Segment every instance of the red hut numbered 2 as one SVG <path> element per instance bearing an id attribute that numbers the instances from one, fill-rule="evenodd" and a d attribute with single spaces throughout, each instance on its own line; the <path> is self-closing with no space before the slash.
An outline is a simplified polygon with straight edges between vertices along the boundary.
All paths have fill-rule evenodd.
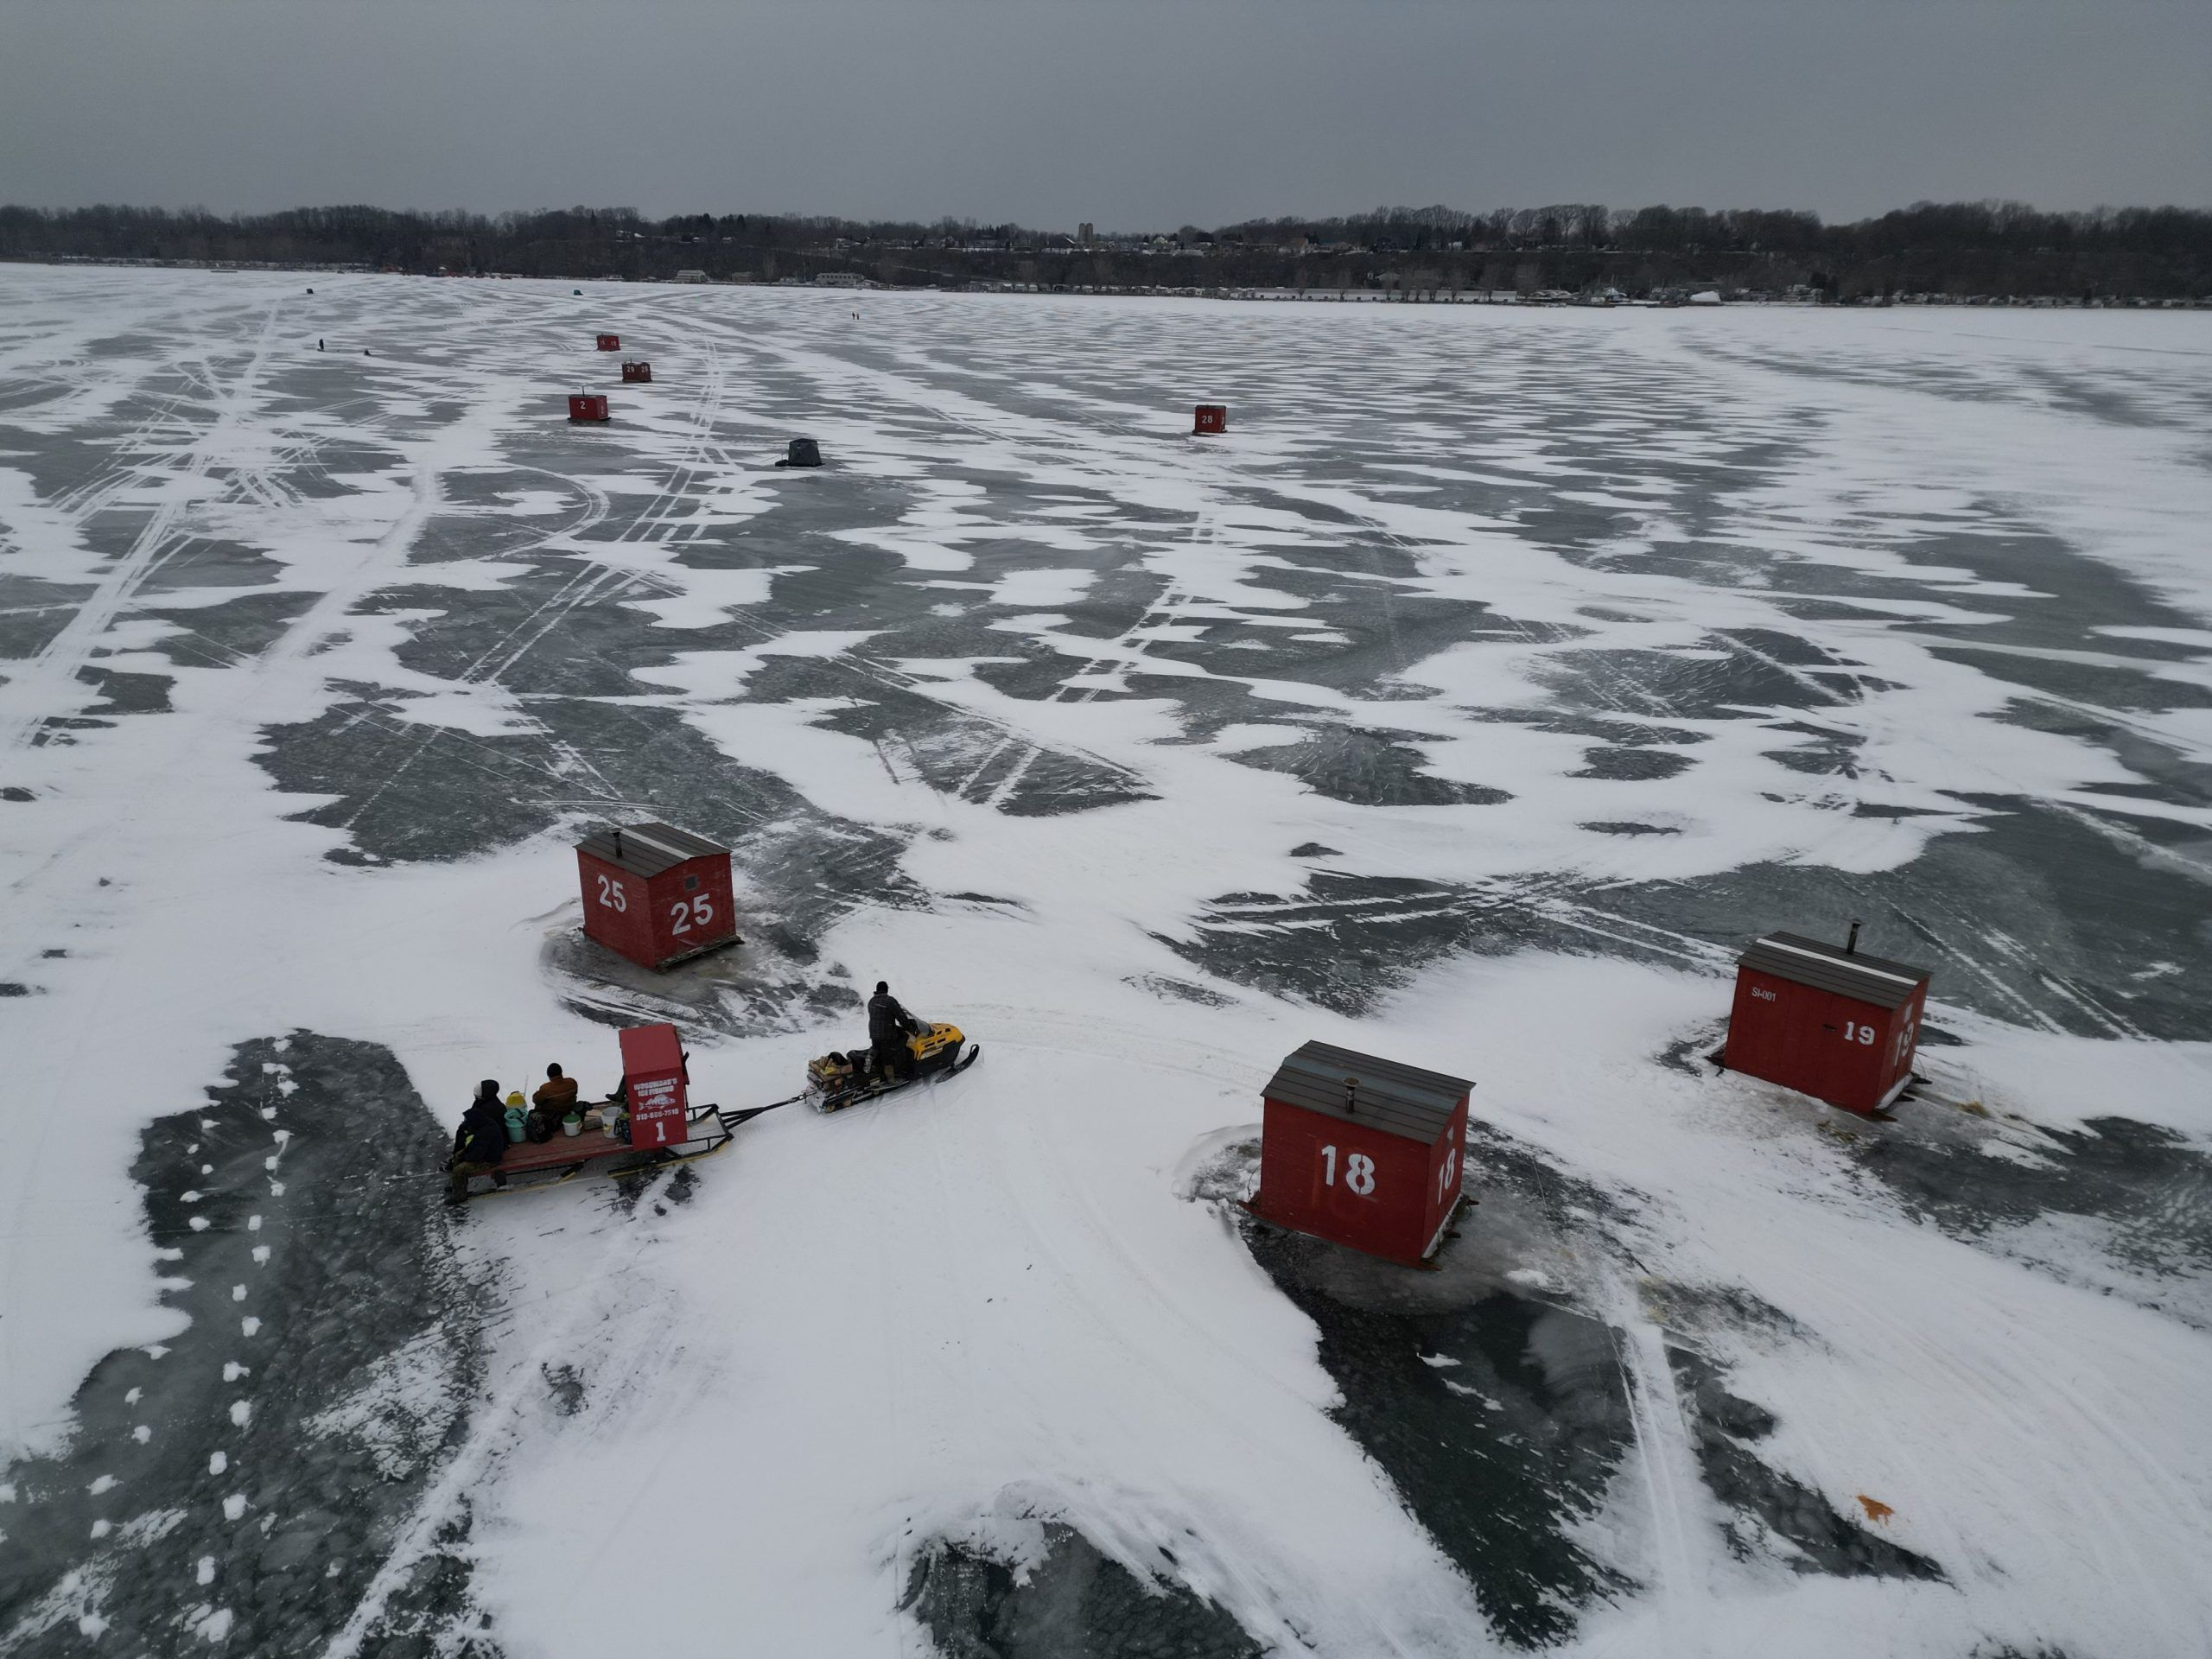
<path id="1" fill-rule="evenodd" d="M 1461 1197 L 1471 1082 L 1321 1043 L 1310 1041 L 1286 1058 L 1265 1088 L 1261 1185 L 1248 1207 L 1262 1219 L 1411 1266 L 1432 1256 Z"/>
<path id="2" fill-rule="evenodd" d="M 1867 1115 L 1888 1107 L 1910 1081 L 1930 974 L 1925 969 L 1862 954 L 1855 950 L 1860 924 L 1853 922 L 1848 942 L 1841 947 L 1779 931 L 1758 939 L 1742 954 L 1726 1043 L 1719 1061 L 1725 1067 L 1780 1084 L 1848 1110 Z"/>
<path id="3" fill-rule="evenodd" d="M 654 823 L 601 830 L 586 837 L 577 847 L 586 936 L 644 967 L 663 969 L 715 949 L 737 943 L 729 852 L 714 843 L 670 825 Z"/>
<path id="4" fill-rule="evenodd" d="M 606 394 L 571 393 L 568 396 L 569 418 L 572 423 L 605 423 L 611 420 L 608 398 Z"/>
<path id="5" fill-rule="evenodd" d="M 685 1059 L 675 1026 L 658 1024 L 624 1030 L 619 1035 L 623 1066 L 624 1096 L 630 1123 L 629 1143 L 632 1147 L 645 1149 L 681 1145 L 686 1141 L 689 1109 Z"/>

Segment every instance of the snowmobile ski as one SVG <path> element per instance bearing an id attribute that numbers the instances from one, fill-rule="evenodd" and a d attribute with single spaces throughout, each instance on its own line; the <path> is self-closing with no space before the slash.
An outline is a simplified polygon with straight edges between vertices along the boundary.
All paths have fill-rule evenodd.
<path id="1" fill-rule="evenodd" d="M 866 1085 L 833 1096 L 823 1095 L 815 1100 L 816 1109 L 824 1115 L 918 1085 L 958 1075 L 981 1058 L 981 1045 L 973 1045 L 961 1058 L 937 1070 L 880 1084 Z"/>
<path id="2" fill-rule="evenodd" d="M 904 1076 L 886 1077 L 876 1071 L 871 1050 L 834 1052 L 809 1063 L 807 1095 L 819 1112 L 827 1113 L 966 1070 L 981 1054 L 980 1046 L 968 1046 L 959 1027 L 942 1022 L 924 1025 L 908 1036 L 909 1059 Z"/>

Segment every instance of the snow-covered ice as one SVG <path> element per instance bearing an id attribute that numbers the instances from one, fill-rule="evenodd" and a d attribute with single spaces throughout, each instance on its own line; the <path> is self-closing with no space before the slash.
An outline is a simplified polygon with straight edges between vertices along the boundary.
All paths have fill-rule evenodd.
<path id="1" fill-rule="evenodd" d="M 13 1157 L 0 1175 L 0 1652 L 477 1652 L 527 1656 L 913 1651 L 1491 1654 L 2176 1656 L 2212 1650 L 2212 1020 L 2202 989 L 2212 926 L 2212 323 L 2201 314 L 1527 310 L 639 287 L 0 267 L 0 1029 Z M 701 1093 L 739 1107 L 790 1094 L 809 1055 L 860 1041 L 859 994 L 879 977 L 988 1051 L 955 1082 L 836 1116 L 772 1113 L 697 1173 L 441 1211 L 441 1144 L 479 1077 L 612 1080 L 613 1023 L 679 1019 Z M 1469 1211 L 1432 1274 L 1382 1268 L 1244 1220 L 1263 1078 L 1314 1036 L 1476 1078 Z M 1739 944 L 1773 926 L 1836 936 L 1859 915 L 1871 948 L 1935 969 L 1922 1088 L 1885 1123 L 1709 1071 Z M 571 842 L 587 823 L 663 816 L 734 847 L 745 946 L 657 982 L 580 943 Z M 603 428 L 569 428 L 562 394 L 611 377 L 598 327 L 654 363 Z M 1229 434 L 1191 439 L 1190 404 L 1219 397 Z M 803 432 L 830 465 L 772 467 Z"/>

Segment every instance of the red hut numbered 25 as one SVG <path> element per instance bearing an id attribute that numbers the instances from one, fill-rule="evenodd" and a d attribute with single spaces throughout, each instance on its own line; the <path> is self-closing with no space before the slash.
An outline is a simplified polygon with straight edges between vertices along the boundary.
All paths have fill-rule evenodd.
<path id="1" fill-rule="evenodd" d="M 1286 1058 L 1265 1088 L 1261 1185 L 1248 1207 L 1264 1220 L 1408 1265 L 1419 1265 L 1433 1255 L 1461 1198 L 1471 1082 L 1319 1042 L 1308 1042 Z"/>
<path id="2" fill-rule="evenodd" d="M 1930 976 L 1927 969 L 1858 953 L 1859 923 L 1853 921 L 1847 943 L 1840 947 L 1785 931 L 1758 938 L 1742 955 L 1722 1066 L 1780 1084 L 1846 1109 L 1868 1115 L 1887 1107 L 1910 1082 Z"/>
<path id="3" fill-rule="evenodd" d="M 662 969 L 737 942 L 729 852 L 710 842 L 666 823 L 653 823 L 596 830 L 577 845 L 585 935 L 643 967 Z"/>

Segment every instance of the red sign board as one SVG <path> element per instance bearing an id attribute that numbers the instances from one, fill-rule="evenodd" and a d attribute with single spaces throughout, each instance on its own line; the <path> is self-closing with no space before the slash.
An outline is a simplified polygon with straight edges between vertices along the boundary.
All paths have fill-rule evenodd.
<path id="1" fill-rule="evenodd" d="M 632 1147 L 648 1148 L 680 1145 L 688 1139 L 688 1100 L 683 1052 L 675 1027 L 661 1024 L 629 1029 L 620 1033 Z"/>

